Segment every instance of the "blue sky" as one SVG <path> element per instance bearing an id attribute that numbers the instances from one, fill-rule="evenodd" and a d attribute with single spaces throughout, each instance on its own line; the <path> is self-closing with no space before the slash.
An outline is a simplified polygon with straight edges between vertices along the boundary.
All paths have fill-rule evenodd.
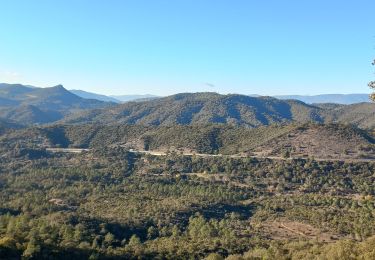
<path id="1" fill-rule="evenodd" d="M 257 0 L 89 0 L 34 0 L 2 0 L 0 4 L 0 82 L 21 83 L 45 87 L 62 84 L 69 89 L 80 89 L 105 94 L 145 94 L 166 95 L 181 92 L 214 91 L 224 93 L 259 94 L 265 95 L 339 93 L 368 93 L 367 82 L 374 77 L 374 71 L 370 64 L 375 55 L 375 0 L 346 1 L 332 0 Z"/>

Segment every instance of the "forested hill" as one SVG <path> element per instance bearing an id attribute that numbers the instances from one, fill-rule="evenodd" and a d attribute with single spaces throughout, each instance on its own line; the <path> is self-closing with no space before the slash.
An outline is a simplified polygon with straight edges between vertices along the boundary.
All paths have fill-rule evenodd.
<path id="1" fill-rule="evenodd" d="M 207 124 L 211 123 L 252 127 L 256 127 L 274 124 L 297 122 L 302 123 L 308 122 L 325 123 L 348 123 L 366 129 L 375 127 L 375 104 L 369 103 L 361 103 L 349 105 L 327 104 L 310 105 L 296 100 L 281 100 L 271 97 L 255 97 L 234 94 L 224 95 L 209 92 L 199 93 L 183 93 L 161 98 L 119 104 L 80 97 L 68 91 L 61 85 L 49 88 L 39 88 L 17 84 L 0 84 L 0 118 L 25 125 L 40 124 L 45 124 L 57 122 L 64 124 L 99 123 L 114 124 L 163 125 L 161 126 Z"/>
<path id="2" fill-rule="evenodd" d="M 48 88 L 40 88 L 18 84 L 10 84 L 0 83 L 0 118 L 13 121 L 22 124 L 41 124 L 54 122 L 63 118 L 67 115 L 80 111 L 88 109 L 101 108 L 114 104 L 93 99 L 84 99 L 70 92 L 60 85 Z"/>
<path id="3" fill-rule="evenodd" d="M 337 105 L 331 104 L 331 106 L 328 105 L 330 104 L 320 105 L 323 109 L 325 106 L 324 117 L 326 122 L 337 122 L 348 123 L 353 124 L 361 128 L 372 129 L 375 127 L 375 103 L 356 103 L 358 104 L 344 105 Z"/>
<path id="4" fill-rule="evenodd" d="M 182 125 L 216 123 L 254 127 L 279 123 L 300 122 L 306 122 L 329 123 L 333 122 L 353 124 L 362 128 L 371 128 L 375 127 L 375 104 L 367 103 L 362 103 L 350 105 L 338 105 L 330 104 L 315 106 L 306 104 L 300 101 L 292 100 L 280 100 L 270 97 L 253 97 L 242 95 L 222 95 L 215 93 L 183 93 L 163 98 L 141 102 L 131 102 L 112 107 L 101 109 L 97 109 L 74 114 L 61 121 L 63 123 L 89 123 L 93 122 L 131 124 L 152 125 L 169 125 L 180 124 Z"/>
<path id="5" fill-rule="evenodd" d="M 311 106 L 299 101 L 284 101 L 269 97 L 253 97 L 241 95 L 222 95 L 215 93 L 182 93 L 163 98 L 142 102 L 131 102 L 110 108 L 97 110 L 93 110 L 79 114 L 72 115 L 63 121 L 67 123 L 81 123 L 94 122 L 117 123 L 151 125 L 195 124 L 220 123 L 235 125 L 242 125 L 254 127 L 276 123 L 289 122 L 293 121 L 304 122 L 312 121 L 319 122 L 323 121 L 321 108 Z"/>

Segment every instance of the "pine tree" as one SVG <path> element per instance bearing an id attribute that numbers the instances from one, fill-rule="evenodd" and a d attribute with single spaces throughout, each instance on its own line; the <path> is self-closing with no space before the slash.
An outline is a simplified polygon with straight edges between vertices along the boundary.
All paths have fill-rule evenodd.
<path id="1" fill-rule="evenodd" d="M 132 235 L 129 241 L 129 244 L 128 245 L 132 247 L 138 247 L 141 243 L 140 239 L 137 235 L 133 234 L 135 235 Z"/>
<path id="2" fill-rule="evenodd" d="M 112 245 L 115 242 L 115 238 L 113 234 L 109 232 L 105 235 L 104 240 L 104 242 L 107 247 Z"/>
<path id="3" fill-rule="evenodd" d="M 157 228 L 153 227 L 154 226 L 150 226 L 147 231 L 147 239 L 153 239 L 157 237 L 158 236 L 158 232 Z"/>
<path id="4" fill-rule="evenodd" d="M 36 239 L 32 237 L 28 243 L 26 248 L 22 256 L 26 259 L 38 258 L 37 257 L 37 255 L 40 253 L 41 249 L 40 244 L 39 246 Z"/>
<path id="5" fill-rule="evenodd" d="M 375 81 L 371 81 L 368 85 L 370 88 L 375 90 Z M 372 93 L 370 96 L 370 97 L 374 102 L 375 100 L 375 93 Z M 375 59 L 372 63 L 372 65 L 375 65 Z"/>

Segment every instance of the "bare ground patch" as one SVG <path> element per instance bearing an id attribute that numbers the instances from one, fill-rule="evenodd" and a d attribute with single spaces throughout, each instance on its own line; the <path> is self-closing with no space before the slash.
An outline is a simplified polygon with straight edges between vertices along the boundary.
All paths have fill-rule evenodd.
<path id="1" fill-rule="evenodd" d="M 334 242 L 342 238 L 342 236 L 328 232 L 325 232 L 308 224 L 303 223 L 289 220 L 285 219 L 278 219 L 276 220 L 262 223 L 261 227 L 262 231 L 266 234 L 272 239 L 277 240 L 286 240 L 301 239 L 316 240 L 320 242 Z"/>

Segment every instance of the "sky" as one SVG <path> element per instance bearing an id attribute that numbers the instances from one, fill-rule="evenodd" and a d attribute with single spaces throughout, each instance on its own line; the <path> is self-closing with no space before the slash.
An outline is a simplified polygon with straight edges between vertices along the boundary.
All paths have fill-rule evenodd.
<path id="1" fill-rule="evenodd" d="M 47 88 L 61 83 L 66 89 L 77 89 L 110 95 L 145 94 L 166 95 L 183 92 L 209 92 L 269 95 L 297 94 L 308 95 L 331 93 L 369 93 L 367 82 L 375 78 L 371 62 L 375 56 L 375 0 L 344 1 L 338 0 L 164 0 L 0 0 L 0 82 L 28 84 Z"/>

